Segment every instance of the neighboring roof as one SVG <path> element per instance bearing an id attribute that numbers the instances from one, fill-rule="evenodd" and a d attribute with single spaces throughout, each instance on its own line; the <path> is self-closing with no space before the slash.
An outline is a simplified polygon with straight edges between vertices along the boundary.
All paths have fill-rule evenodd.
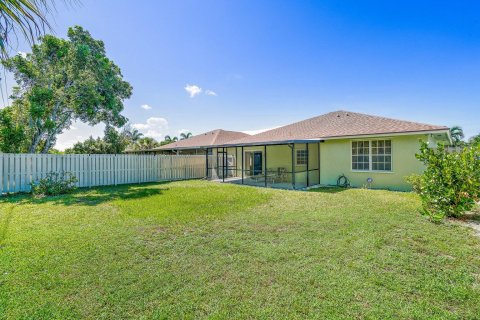
<path id="1" fill-rule="evenodd" d="M 346 111 L 335 111 L 305 120 L 250 136 L 231 141 L 225 144 L 232 145 L 246 145 L 255 143 L 290 142 L 314 139 L 317 140 L 332 138 L 386 134 L 411 133 L 416 133 L 432 131 L 447 131 L 448 127 L 420 123 L 393 119 Z"/>
<path id="2" fill-rule="evenodd" d="M 165 145 L 152 149 L 153 150 L 166 150 L 189 149 L 193 149 L 215 145 L 225 144 L 231 141 L 251 136 L 242 132 L 230 131 L 219 129 L 215 130 L 204 133 L 182 140 Z"/>

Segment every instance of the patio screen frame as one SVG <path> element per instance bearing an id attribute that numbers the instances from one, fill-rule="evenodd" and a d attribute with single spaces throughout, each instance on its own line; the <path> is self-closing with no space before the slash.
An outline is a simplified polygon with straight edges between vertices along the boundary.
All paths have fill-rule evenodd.
<path id="1" fill-rule="evenodd" d="M 268 168 L 268 162 L 270 158 L 269 151 L 269 147 L 280 146 L 289 146 L 291 155 L 291 171 L 284 172 L 290 175 L 291 189 L 297 189 L 301 183 L 296 176 L 301 173 L 306 172 L 306 186 L 299 189 L 307 188 L 321 183 L 321 168 L 320 164 L 321 150 L 321 144 L 324 140 L 295 140 L 276 143 L 263 143 L 235 145 L 229 145 L 215 146 L 217 161 L 215 170 L 219 173 L 220 167 L 220 153 L 222 160 L 222 172 L 221 181 L 224 182 L 226 181 L 225 175 L 229 174 L 229 165 L 228 163 L 229 149 L 234 149 L 235 159 L 234 163 L 235 167 L 231 169 L 235 171 L 234 177 L 243 185 L 247 183 L 247 178 L 245 174 L 245 154 L 248 148 L 253 147 L 262 151 L 262 171 L 260 175 L 263 176 L 263 183 L 256 183 L 255 186 L 274 187 L 274 183 L 269 183 Z M 305 169 L 300 171 L 296 168 L 296 151 L 299 145 L 303 145 L 307 153 Z M 318 171 L 318 177 L 312 178 L 311 173 Z M 207 179 L 208 177 L 208 147 L 207 149 Z M 238 173 L 238 164 L 240 164 L 240 176 Z M 316 144 L 314 149 L 311 145 Z M 312 150 L 316 155 L 311 154 Z M 227 181 L 230 176 L 227 176 Z"/>

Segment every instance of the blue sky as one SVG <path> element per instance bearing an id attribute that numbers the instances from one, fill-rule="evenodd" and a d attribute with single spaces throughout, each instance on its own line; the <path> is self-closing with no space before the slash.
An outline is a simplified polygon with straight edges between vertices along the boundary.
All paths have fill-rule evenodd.
<path id="1" fill-rule="evenodd" d="M 132 99 L 125 102 L 125 115 L 142 131 L 160 139 L 165 134 L 176 135 L 184 129 L 196 134 L 218 128 L 243 131 L 270 128 L 340 109 L 449 126 L 461 125 L 469 137 L 480 132 L 480 2 L 476 1 L 266 1 L 104 1 L 82 0 L 82 4 L 74 8 L 59 7 L 55 17 L 54 30 L 58 36 L 65 36 L 68 26 L 80 25 L 105 42 L 108 54 L 121 68 L 125 78 L 134 88 Z M 102 129 L 78 124 L 61 137 L 57 146 L 63 148 L 92 134 L 102 134 Z M 185 89 L 187 85 L 200 87 L 202 91 L 192 97 Z"/>

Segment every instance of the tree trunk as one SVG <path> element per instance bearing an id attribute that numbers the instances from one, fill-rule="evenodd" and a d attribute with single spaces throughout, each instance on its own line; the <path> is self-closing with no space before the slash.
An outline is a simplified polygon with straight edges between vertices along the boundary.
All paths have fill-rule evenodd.
<path id="1" fill-rule="evenodd" d="M 41 135 L 40 134 L 36 134 L 33 138 L 28 152 L 31 153 L 36 153 L 36 150 L 41 139 Z"/>
<path id="2" fill-rule="evenodd" d="M 56 132 L 55 130 L 53 133 L 49 134 L 46 140 L 43 148 L 41 152 L 42 154 L 46 154 L 51 148 L 53 143 L 56 139 L 55 140 Z"/>

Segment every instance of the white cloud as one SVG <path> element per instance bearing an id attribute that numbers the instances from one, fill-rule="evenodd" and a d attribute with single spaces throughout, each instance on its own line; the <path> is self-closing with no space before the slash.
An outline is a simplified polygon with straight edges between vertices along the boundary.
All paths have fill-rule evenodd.
<path id="1" fill-rule="evenodd" d="M 161 138 L 165 134 L 168 129 L 168 122 L 165 118 L 155 117 L 151 117 L 147 119 L 146 123 L 136 123 L 132 125 L 132 127 L 137 129 L 141 132 L 146 136 L 151 137 L 157 139 Z"/>
<path id="2" fill-rule="evenodd" d="M 145 110 L 150 110 L 153 108 L 147 104 L 143 104 L 142 106 L 141 104 L 141 108 Z"/>
<path id="3" fill-rule="evenodd" d="M 252 135 L 258 134 L 263 132 L 275 129 L 280 127 L 282 126 L 277 126 L 275 127 L 267 128 L 255 130 L 251 130 L 243 131 L 242 132 L 247 134 Z"/>
<path id="4" fill-rule="evenodd" d="M 24 58 L 28 57 L 27 56 L 27 53 L 22 51 L 18 51 L 18 54 L 22 56 Z"/>
<path id="5" fill-rule="evenodd" d="M 199 86 L 195 85 L 191 85 L 187 84 L 184 88 L 189 94 L 191 98 L 192 98 L 201 93 L 202 91 L 202 90 Z"/>
<path id="6" fill-rule="evenodd" d="M 205 90 L 205 94 L 209 96 L 217 96 L 217 93 L 211 90 L 207 90 L 209 89 Z"/>

